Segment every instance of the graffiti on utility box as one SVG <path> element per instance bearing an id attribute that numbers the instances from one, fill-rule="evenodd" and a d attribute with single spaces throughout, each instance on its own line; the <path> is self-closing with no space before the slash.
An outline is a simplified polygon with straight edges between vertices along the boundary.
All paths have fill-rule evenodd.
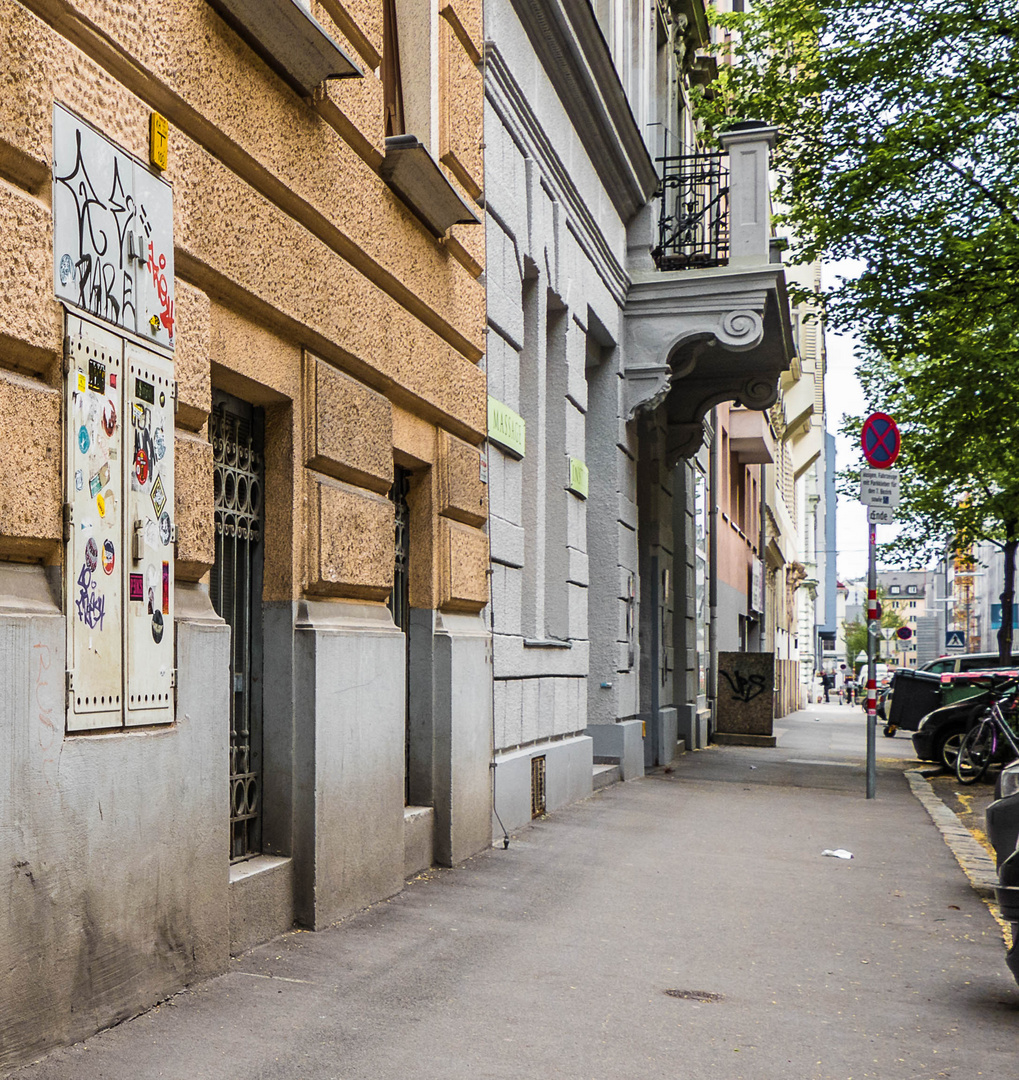
<path id="1" fill-rule="evenodd" d="M 771 736 L 774 706 L 775 666 L 774 654 L 770 652 L 754 653 L 720 651 L 718 655 L 718 681 L 716 731 L 730 735 Z"/>
<path id="2" fill-rule="evenodd" d="M 60 105 L 54 105 L 53 148 L 54 288 L 57 299 L 165 348 L 173 349 L 175 337 L 172 188 L 144 165 Z"/>

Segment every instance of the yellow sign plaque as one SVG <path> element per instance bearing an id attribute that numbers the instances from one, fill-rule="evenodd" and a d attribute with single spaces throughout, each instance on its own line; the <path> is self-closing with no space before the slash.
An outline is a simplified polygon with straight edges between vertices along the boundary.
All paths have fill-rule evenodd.
<path id="1" fill-rule="evenodd" d="M 159 169 L 166 170 L 168 162 L 168 122 L 166 118 L 157 112 L 152 112 L 150 119 L 150 162 Z"/>
<path id="2" fill-rule="evenodd" d="M 577 458 L 569 457 L 569 480 L 568 489 L 582 498 L 587 499 L 589 490 L 589 470 L 585 463 Z"/>
<path id="3" fill-rule="evenodd" d="M 493 398 L 488 397 L 488 436 L 490 441 L 519 458 L 525 455 L 525 421 L 522 417 L 507 406 Z"/>

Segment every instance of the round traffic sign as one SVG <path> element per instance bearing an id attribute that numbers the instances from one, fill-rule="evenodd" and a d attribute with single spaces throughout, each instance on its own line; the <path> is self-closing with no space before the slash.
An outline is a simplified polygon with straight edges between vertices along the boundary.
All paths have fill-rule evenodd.
<path id="1" fill-rule="evenodd" d="M 875 468 L 888 468 L 892 466 L 898 455 L 900 447 L 900 435 L 895 421 L 885 413 L 873 413 L 864 422 L 862 430 L 862 442 L 863 452 L 868 464 Z"/>
<path id="2" fill-rule="evenodd" d="M 911 628 L 907 626 L 902 626 L 897 629 L 896 634 L 899 639 L 905 641 L 911 639 L 913 632 Z"/>

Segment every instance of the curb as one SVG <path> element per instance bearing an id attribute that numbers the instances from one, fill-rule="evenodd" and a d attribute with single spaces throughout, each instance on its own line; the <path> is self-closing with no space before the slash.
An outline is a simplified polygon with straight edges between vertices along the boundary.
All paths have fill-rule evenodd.
<path id="1" fill-rule="evenodd" d="M 913 793 L 925 808 L 974 889 L 980 896 L 993 901 L 998 880 L 995 861 L 960 821 L 958 817 L 937 795 L 922 772 L 914 769 L 904 773 Z"/>

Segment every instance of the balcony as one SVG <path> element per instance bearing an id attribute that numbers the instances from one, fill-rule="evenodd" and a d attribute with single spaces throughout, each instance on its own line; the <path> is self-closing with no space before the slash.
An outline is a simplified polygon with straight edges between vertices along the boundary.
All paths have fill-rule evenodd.
<path id="1" fill-rule="evenodd" d="M 776 446 L 768 416 L 765 412 L 741 408 L 732 408 L 728 415 L 730 449 L 737 457 L 741 464 L 773 464 L 776 457 Z"/>
<path id="2" fill-rule="evenodd" d="M 705 152 L 697 154 L 672 156 L 655 159 L 661 168 L 660 209 L 658 224 L 658 242 L 651 254 L 657 268 L 665 271 L 722 266 L 729 262 L 729 178 L 728 155 L 720 152 Z"/>
<path id="3" fill-rule="evenodd" d="M 717 402 L 737 400 L 752 410 L 765 410 L 777 400 L 779 376 L 789 367 L 794 351 L 783 266 L 772 258 L 769 156 L 777 131 L 758 122 L 745 122 L 720 135 L 723 150 L 663 158 L 657 202 L 631 223 L 628 236 L 630 281 L 624 311 L 627 347 L 624 354 L 628 416 L 663 407 L 669 428 L 667 456 L 673 462 L 696 453 L 703 440 L 703 418 Z"/>

